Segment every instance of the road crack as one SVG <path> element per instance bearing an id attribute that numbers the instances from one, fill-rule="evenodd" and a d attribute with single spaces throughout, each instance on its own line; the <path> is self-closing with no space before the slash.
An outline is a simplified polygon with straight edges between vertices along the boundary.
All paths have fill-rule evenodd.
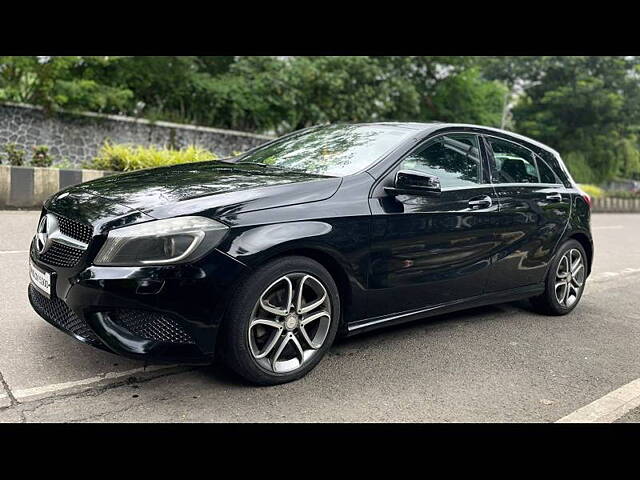
<path id="1" fill-rule="evenodd" d="M 134 384 L 138 385 L 146 383 L 153 380 L 188 372 L 195 370 L 199 367 L 194 367 L 190 368 L 183 368 L 177 371 L 160 372 L 156 375 L 152 375 L 143 377 L 129 376 L 119 381 L 104 385 L 92 387 L 82 391 L 69 392 L 65 393 L 55 393 L 50 396 L 31 401 L 23 402 L 18 401 L 11 394 L 12 404 L 2 410 L 16 409 L 20 415 L 21 423 L 29 423 L 28 414 L 33 414 L 38 410 L 46 406 L 51 405 L 60 400 L 67 400 L 76 398 L 97 397 L 113 389 Z M 73 420 L 75 422 L 99 417 L 113 413 L 118 413 L 121 411 L 125 411 L 137 405 L 133 404 L 123 409 L 89 416 Z M 5 388 L 8 388 L 4 382 Z M 2 377 L 0 374 L 0 381 Z"/>
<path id="2" fill-rule="evenodd" d="M 0 373 L 0 382 L 2 385 L 11 403 L 11 406 L 15 406 L 19 403 L 13 394 L 9 386 L 5 380 L 1 372 Z"/>

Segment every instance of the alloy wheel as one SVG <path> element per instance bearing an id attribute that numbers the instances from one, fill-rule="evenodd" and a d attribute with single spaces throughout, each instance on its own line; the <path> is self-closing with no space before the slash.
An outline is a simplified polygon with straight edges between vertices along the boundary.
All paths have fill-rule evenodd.
<path id="1" fill-rule="evenodd" d="M 584 285 L 585 275 L 585 271 L 583 257 L 580 251 L 574 248 L 566 252 L 562 257 L 559 263 L 556 271 L 555 286 L 554 290 L 558 303 L 564 307 L 569 308 L 578 300 L 581 291 Z"/>
<path id="2" fill-rule="evenodd" d="M 312 275 L 297 272 L 285 275 L 276 280 L 263 291 L 255 305 L 249 322 L 248 335 L 250 349 L 254 358 L 261 367 L 275 373 L 289 373 L 302 367 L 323 345 L 327 337 L 331 323 L 331 300 L 326 288 L 320 280 Z"/>

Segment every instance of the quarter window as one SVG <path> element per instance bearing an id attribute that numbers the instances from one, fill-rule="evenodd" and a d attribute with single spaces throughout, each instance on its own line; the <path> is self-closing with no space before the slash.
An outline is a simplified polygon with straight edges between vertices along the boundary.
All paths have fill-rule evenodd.
<path id="1" fill-rule="evenodd" d="M 452 134 L 450 135 L 440 136 L 429 142 L 422 148 L 408 155 L 401 164 L 401 169 L 415 170 L 438 176 L 443 188 L 452 187 L 471 186 L 481 183 L 481 159 L 477 135 L 467 134 Z"/>
<path id="2" fill-rule="evenodd" d="M 546 162 L 539 157 L 536 156 L 536 161 L 538 168 L 541 183 L 557 184 L 560 183 L 556 176 L 553 172 L 551 168 L 546 164 Z"/>
<path id="3" fill-rule="evenodd" d="M 555 175 L 557 183 L 566 183 L 568 180 L 565 173 L 559 163 L 557 158 L 551 153 L 543 150 L 539 152 L 539 154 L 547 166 L 551 168 L 551 169 Z"/>

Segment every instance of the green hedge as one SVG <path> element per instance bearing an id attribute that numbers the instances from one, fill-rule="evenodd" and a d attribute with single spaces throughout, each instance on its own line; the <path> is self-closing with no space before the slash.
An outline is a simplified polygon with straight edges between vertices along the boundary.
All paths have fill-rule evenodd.
<path id="1" fill-rule="evenodd" d="M 594 198 L 600 198 L 605 196 L 605 191 L 601 188 L 595 185 L 587 184 L 579 184 L 580 189 L 581 189 L 591 197 Z"/>
<path id="2" fill-rule="evenodd" d="M 183 150 L 163 149 L 152 146 L 148 147 L 123 144 L 117 144 L 105 143 L 95 158 L 85 167 L 99 170 L 122 171 L 129 171 L 178 164 L 201 161 L 214 160 L 218 158 L 214 153 L 196 146 L 189 146 Z"/>
<path id="3" fill-rule="evenodd" d="M 589 184 L 579 184 L 579 187 L 586 193 L 593 198 L 602 198 L 606 197 L 613 198 L 636 198 L 640 197 L 640 194 L 628 191 L 616 190 L 605 190 L 595 185 Z"/>

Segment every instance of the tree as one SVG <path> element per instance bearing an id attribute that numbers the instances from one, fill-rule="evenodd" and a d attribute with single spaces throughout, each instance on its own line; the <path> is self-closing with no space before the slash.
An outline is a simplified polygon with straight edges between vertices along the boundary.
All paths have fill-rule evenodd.
<path id="1" fill-rule="evenodd" d="M 0 99 L 41 105 L 49 110 L 59 107 L 98 111 L 123 111 L 133 96 L 132 92 L 125 87 L 115 87 L 100 83 L 83 75 L 89 64 L 109 62 L 102 57 L 81 57 L 59 56 L 52 57 L 34 56 L 0 56 Z"/>
<path id="2" fill-rule="evenodd" d="M 586 182 L 591 181 L 600 182 L 621 175 L 628 176 L 637 171 L 637 145 L 634 129 L 640 122 L 640 85 L 638 81 L 639 63 L 635 57 L 583 56 L 579 57 L 534 57 L 496 58 L 485 61 L 484 76 L 501 79 L 511 85 L 520 85 L 522 93 L 513 110 L 514 130 L 537 139 L 557 149 L 568 159 L 567 164 L 578 181 Z"/>
<path id="3" fill-rule="evenodd" d="M 470 62 L 463 57 L 330 57 L 239 57 L 230 67 L 228 72 L 220 76 L 200 76 L 198 82 L 197 104 L 206 106 L 207 123 L 234 128 L 282 133 L 318 123 L 335 122 L 356 122 L 390 120 L 479 122 L 498 126 L 504 89 L 498 82 L 484 80 L 477 69 L 468 69 Z"/>
<path id="4" fill-rule="evenodd" d="M 388 114 L 388 118 L 400 120 L 457 122 L 462 123 L 479 123 L 492 126 L 500 126 L 500 117 L 505 89 L 501 82 L 493 79 L 487 80 L 481 74 L 477 60 L 472 57 L 446 56 L 430 56 L 408 57 L 375 57 L 378 62 L 385 66 L 386 74 L 389 78 L 394 80 L 397 91 L 404 94 L 394 96 Z"/>
<path id="5" fill-rule="evenodd" d="M 507 92 L 507 88 L 498 82 L 488 82 L 482 78 L 478 69 L 472 68 L 448 77 L 436 86 L 431 97 L 432 110 L 430 115 L 425 115 L 426 119 L 454 122 L 478 124 L 498 127 L 501 123 L 502 116 L 503 100 Z"/>

